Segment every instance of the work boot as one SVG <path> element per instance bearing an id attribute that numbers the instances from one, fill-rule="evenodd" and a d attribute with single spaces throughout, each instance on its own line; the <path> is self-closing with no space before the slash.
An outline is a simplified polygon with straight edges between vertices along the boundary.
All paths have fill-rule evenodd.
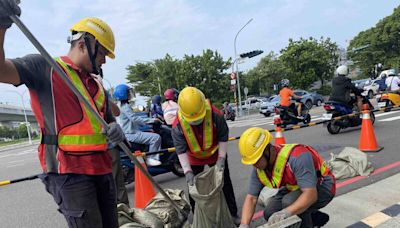
<path id="1" fill-rule="evenodd" d="M 321 227 L 325 225 L 329 220 L 329 215 L 320 211 L 317 211 L 313 213 L 312 212 L 311 216 L 314 228 L 315 227 Z"/>
<path id="2" fill-rule="evenodd" d="M 162 164 L 160 161 L 150 158 L 147 158 L 146 160 L 146 164 L 149 166 L 158 166 Z"/>

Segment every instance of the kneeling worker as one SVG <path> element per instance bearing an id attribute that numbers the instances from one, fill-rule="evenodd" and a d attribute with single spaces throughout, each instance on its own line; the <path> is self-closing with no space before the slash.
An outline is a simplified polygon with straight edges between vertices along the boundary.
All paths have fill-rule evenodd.
<path id="1" fill-rule="evenodd" d="M 302 220 L 301 227 L 319 227 L 325 225 L 329 219 L 328 215 L 317 210 L 325 206 L 335 197 L 336 187 L 335 178 L 318 152 L 309 146 L 298 144 L 286 144 L 279 147 L 272 145 L 272 136 L 269 131 L 261 128 L 254 127 L 247 130 L 242 134 L 239 143 L 239 149 L 242 159 L 242 164 L 255 166 L 250 178 L 248 193 L 243 204 L 241 226 L 243 228 L 249 227 L 256 205 L 258 197 L 264 186 L 271 188 L 279 188 L 278 193 L 269 199 L 264 212 L 264 217 L 268 222 L 268 224 L 273 224 L 285 219 L 293 215 L 298 215 Z"/>

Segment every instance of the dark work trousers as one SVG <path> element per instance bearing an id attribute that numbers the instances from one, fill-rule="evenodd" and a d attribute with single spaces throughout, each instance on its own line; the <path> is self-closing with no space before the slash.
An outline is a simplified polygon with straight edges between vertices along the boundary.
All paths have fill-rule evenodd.
<path id="1" fill-rule="evenodd" d="M 91 227 L 102 228 L 117 228 L 118 226 L 116 205 L 115 186 L 112 174 L 100 175 L 65 174 L 55 174 L 52 173 L 40 175 L 40 178 L 45 185 L 46 189 L 53 197 L 59 207 L 58 211 L 64 215 L 70 228 L 87 228 Z"/>
<path id="2" fill-rule="evenodd" d="M 285 188 L 279 190 L 277 194 L 269 199 L 264 211 L 264 217 L 268 222 L 269 217 L 274 213 L 279 211 L 289 206 L 295 202 L 302 193 L 300 189 L 292 192 L 290 192 Z M 298 215 L 302 220 L 301 228 L 308 228 L 313 227 L 313 223 L 311 218 L 311 214 L 319 209 L 324 207 L 332 200 L 334 196 L 328 188 L 317 187 L 318 200 L 313 204 L 303 213 Z"/>
<path id="3" fill-rule="evenodd" d="M 122 167 L 120 161 L 120 153 L 118 149 L 117 148 L 113 148 L 109 150 L 110 155 L 111 153 L 112 161 L 112 172 L 114 180 L 116 187 L 116 191 L 117 203 L 123 203 L 129 206 L 129 202 L 127 192 L 127 190 L 125 186 L 124 179 L 122 171 Z"/>
<path id="4" fill-rule="evenodd" d="M 238 211 L 236 203 L 235 198 L 234 192 L 230 176 L 228 164 L 228 159 L 225 160 L 224 177 L 224 181 L 223 192 L 230 212 L 233 217 L 237 217 L 237 211 Z M 191 167 L 194 175 L 196 175 L 200 173 L 204 170 L 204 165 L 196 166 L 192 165 Z M 189 195 L 189 198 L 192 209 L 192 212 L 194 212 L 195 202 Z M 215 165 L 215 163 L 211 164 L 207 166 L 211 167 Z"/>

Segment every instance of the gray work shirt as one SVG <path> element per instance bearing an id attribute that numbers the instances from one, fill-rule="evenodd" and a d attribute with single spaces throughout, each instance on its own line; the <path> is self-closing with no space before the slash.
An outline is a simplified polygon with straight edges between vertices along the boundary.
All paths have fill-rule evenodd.
<path id="1" fill-rule="evenodd" d="M 297 185 L 301 188 L 316 188 L 318 183 L 317 173 L 315 169 L 311 152 L 310 152 L 302 146 L 303 152 L 298 156 L 293 156 L 289 155 L 287 166 L 290 166 L 297 181 Z M 256 167 L 254 168 L 251 174 L 248 187 L 248 194 L 258 197 L 260 193 L 264 186 L 260 181 L 257 175 Z M 334 184 L 334 180 L 330 175 L 323 177 L 320 187 L 327 188 L 330 192 Z M 294 148 L 296 149 L 300 147 Z"/>

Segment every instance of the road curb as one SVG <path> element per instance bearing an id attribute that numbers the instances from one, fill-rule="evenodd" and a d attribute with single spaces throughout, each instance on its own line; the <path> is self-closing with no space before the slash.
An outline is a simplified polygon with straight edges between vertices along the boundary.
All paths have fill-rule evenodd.
<path id="1" fill-rule="evenodd" d="M 27 142 L 16 144 L 9 145 L 0 147 L 0 152 L 4 152 L 9 150 L 11 149 L 15 149 L 27 147 L 35 145 L 38 145 L 39 144 L 39 140 L 36 140 L 32 142 L 32 144 L 27 143 Z"/>

